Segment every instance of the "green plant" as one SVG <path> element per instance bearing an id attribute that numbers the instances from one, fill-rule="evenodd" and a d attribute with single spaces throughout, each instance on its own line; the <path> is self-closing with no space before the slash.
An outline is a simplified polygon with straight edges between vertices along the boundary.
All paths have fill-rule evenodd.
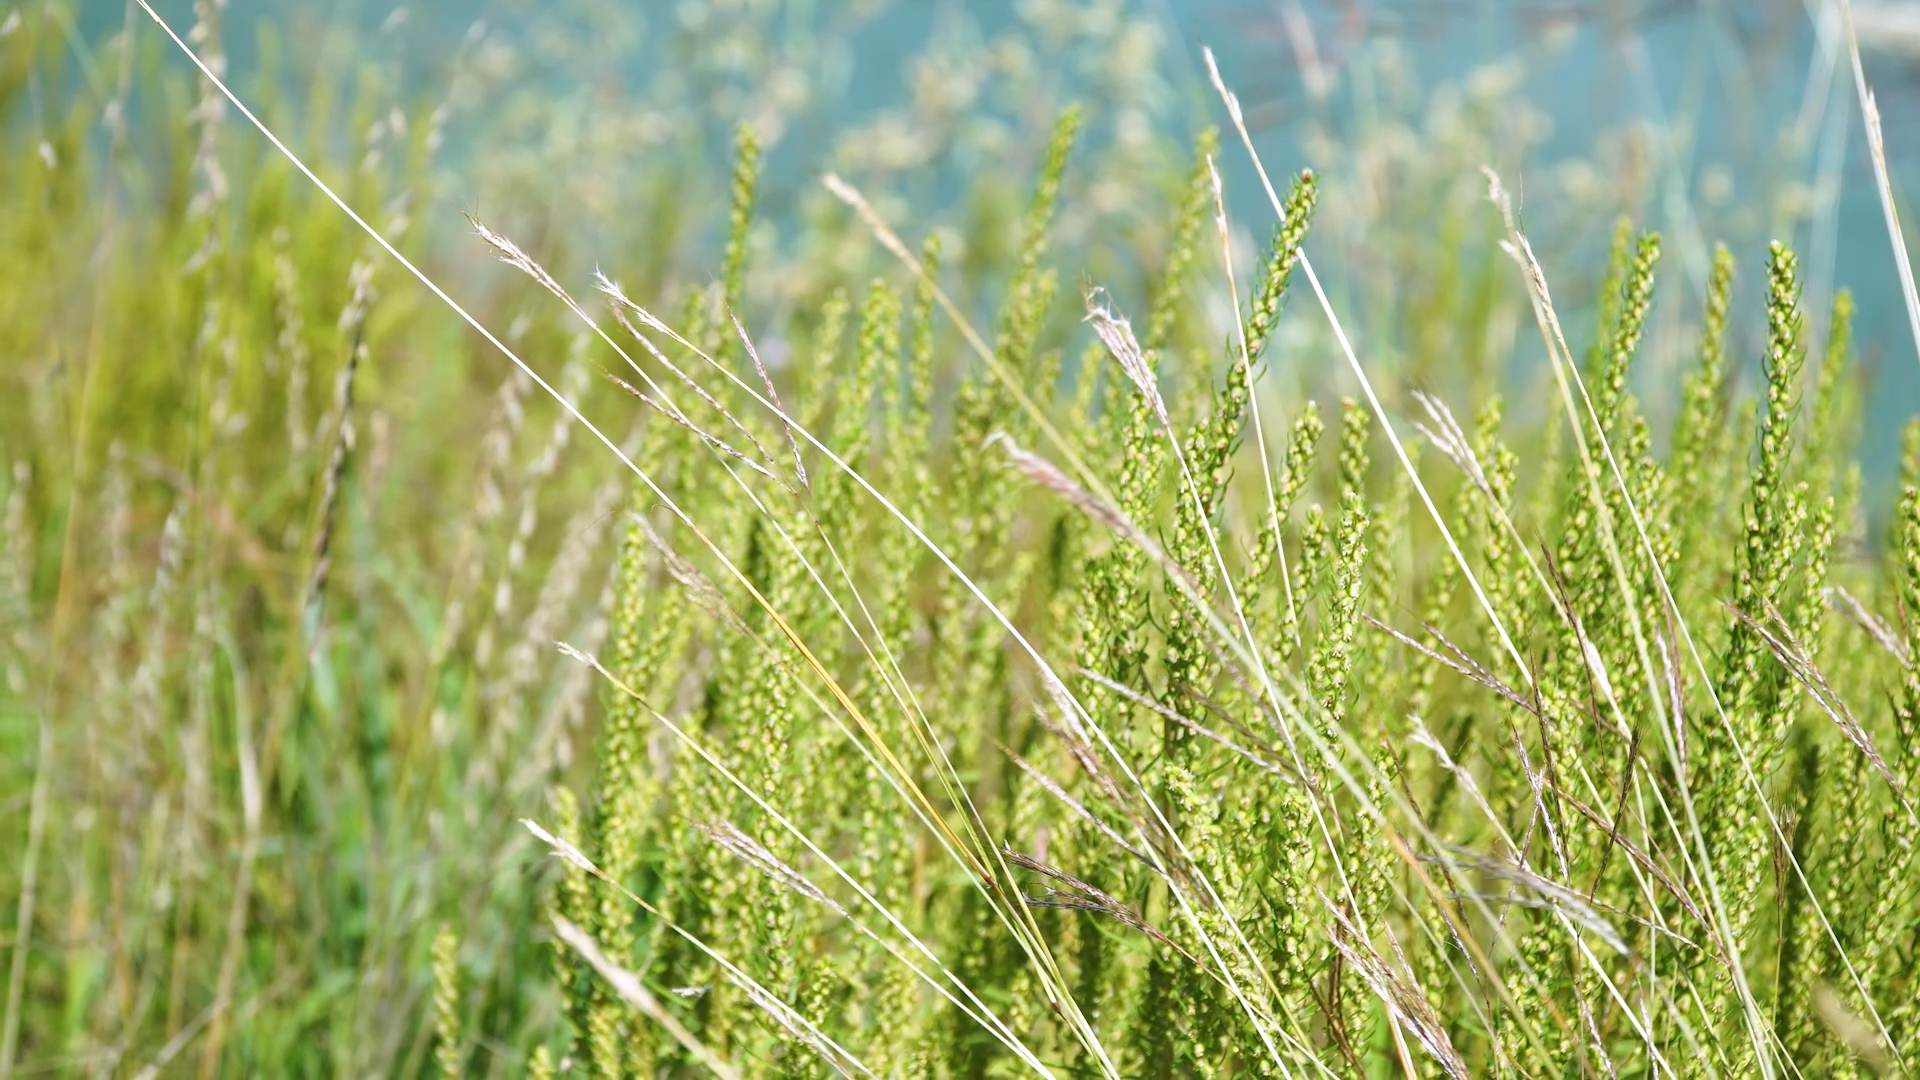
<path id="1" fill-rule="evenodd" d="M 48 347 L 86 341 L 64 386 L 24 381 L 10 411 L 0 606 L 10 635 L 4 712 L 9 814 L 28 854 L 1 877 L 15 901 L 4 1058 L 169 1066 L 197 1039 L 201 1071 L 683 1075 L 1826 1075 L 1911 1071 L 1918 1052 L 1914 785 L 1920 770 L 1920 450 L 1913 447 L 1889 537 L 1864 525 L 1845 294 L 1812 358 L 1794 256 L 1768 252 L 1762 400 L 1733 397 L 1731 345 L 1733 256 L 1717 252 L 1668 450 L 1659 451 L 1648 391 L 1660 237 L 1619 226 L 1585 364 L 1574 365 L 1541 268 L 1497 196 L 1445 257 L 1507 249 L 1519 265 L 1460 313 L 1435 300 L 1409 340 L 1474 338 L 1531 307 L 1550 356 L 1554 411 L 1514 423 L 1532 388 L 1479 370 L 1420 392 L 1380 377 L 1342 405 L 1332 449 L 1314 400 L 1263 395 L 1278 366 L 1321 355 L 1304 325 L 1340 317 L 1306 259 L 1328 175 L 1298 176 L 1242 305 L 1211 130 L 1161 179 L 1159 243 L 1132 250 L 1147 330 L 1135 338 L 1123 283 L 1060 303 L 1087 108 L 1064 108 L 1035 147 L 1031 194 L 968 230 L 933 230 L 915 252 L 837 175 L 796 261 L 764 244 L 760 133 L 739 130 L 720 277 L 660 304 L 601 277 L 602 314 L 499 232 L 478 231 L 533 290 L 497 289 L 487 307 L 529 314 L 499 345 L 555 378 L 542 385 L 436 328 L 438 315 L 276 162 L 235 192 L 220 179 L 208 98 L 172 152 L 201 211 L 109 221 L 59 169 L 10 170 L 3 243 L 53 269 L 0 277 L 7 335 Z M 64 237 L 93 229 L 191 268 L 156 284 L 116 257 L 82 303 L 46 303 L 41 278 L 79 281 L 88 256 Z M 401 203 L 376 170 L 344 193 L 353 206 Z M 581 423 L 620 452 L 573 471 Z M 794 290 L 777 319 L 755 297 L 766 279 Z M 1445 397 L 1484 392 L 1468 429 Z M 1399 442 L 1417 409 L 1424 449 Z"/>

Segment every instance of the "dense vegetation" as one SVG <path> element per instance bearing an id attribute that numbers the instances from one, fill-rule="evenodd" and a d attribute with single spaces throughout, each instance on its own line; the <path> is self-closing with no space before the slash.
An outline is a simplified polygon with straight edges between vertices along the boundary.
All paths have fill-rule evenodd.
<path id="1" fill-rule="evenodd" d="M 573 289 L 486 223 L 474 231 L 516 273 L 469 306 L 494 339 L 463 331 L 448 310 L 228 116 L 210 83 L 140 140 L 79 93 L 67 118 L 11 131 L 0 181 L 0 347 L 6 354 L 1 827 L 9 970 L 0 1071 L 506 1075 L 1603 1076 L 1904 1075 L 1920 1062 L 1920 817 L 1920 426 L 1906 441 L 1897 507 L 1869 515 L 1846 296 L 1808 313 L 1792 251 L 1717 252 L 1688 338 L 1652 335 L 1662 239 L 1621 220 L 1575 356 L 1546 276 L 1491 176 L 1421 249 L 1403 336 L 1430 366 L 1392 375 L 1332 334 L 1309 227 L 1337 175 L 1277 177 L 1266 245 L 1237 259 L 1215 162 L 1240 150 L 1210 130 L 1128 212 L 1157 223 L 1140 240 L 1063 254 L 1057 235 L 1093 106 L 1059 113 L 1017 206 L 982 201 L 964 229 L 896 225 L 834 175 L 789 247 L 766 245 L 756 129 L 738 131 L 718 273 L 665 274 Z M 446 114 L 369 111 L 336 190 L 437 278 L 459 262 L 407 238 Z M 7 39 L 0 110 L 39 95 L 46 35 Z M 1509 370 L 1514 320 L 1537 325 L 1545 364 Z M 1764 344 L 1757 393 L 1744 391 L 1739 325 Z M 123 49 L 120 88 L 160 76 Z M 781 259 L 781 311 L 755 298 Z M 221 140 L 254 147 L 229 179 Z M 1736 276 L 1762 280 L 1754 305 L 1734 303 Z"/>

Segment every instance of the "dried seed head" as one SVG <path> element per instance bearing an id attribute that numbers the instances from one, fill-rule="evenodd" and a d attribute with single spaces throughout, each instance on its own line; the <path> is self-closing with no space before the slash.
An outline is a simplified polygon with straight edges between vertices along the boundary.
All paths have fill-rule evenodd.
<path id="1" fill-rule="evenodd" d="M 1139 344 L 1128 321 L 1115 312 L 1104 289 L 1095 287 L 1086 294 L 1087 315 L 1085 321 L 1089 323 L 1139 392 L 1150 404 L 1163 425 L 1170 425 L 1168 412 L 1159 392 L 1152 363 Z"/>
<path id="2" fill-rule="evenodd" d="M 597 866 L 573 844 L 549 832 L 531 819 L 524 818 L 520 821 L 533 835 L 551 848 L 553 854 L 584 871 L 595 874 L 599 872 Z M 562 643 L 561 650 L 577 659 L 589 660 L 585 656 Z"/>
<path id="3" fill-rule="evenodd" d="M 729 822 L 720 821 L 698 825 L 699 830 L 716 844 L 790 889 L 844 917 L 848 917 L 846 910 L 798 870 L 784 862 L 756 840 Z"/>

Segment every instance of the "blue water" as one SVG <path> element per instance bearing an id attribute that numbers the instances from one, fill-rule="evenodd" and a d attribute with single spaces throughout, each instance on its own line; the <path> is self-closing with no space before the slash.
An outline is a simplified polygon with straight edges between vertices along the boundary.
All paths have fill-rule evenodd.
<path id="1" fill-rule="evenodd" d="M 1423 87 L 1460 79 L 1487 62 L 1520 53 L 1534 58 L 1518 95 L 1551 117 L 1552 135 L 1524 159 L 1493 162 L 1513 184 L 1593 152 L 1593 134 L 1639 118 L 1657 131 L 1688 130 L 1694 137 L 1670 155 L 1657 137 L 1649 166 L 1656 195 L 1641 211 L 1642 223 L 1667 237 L 1664 289 L 1693 306 L 1702 286 L 1709 242 L 1725 238 L 1742 262 L 1742 354 L 1757 355 L 1758 320 L 1754 305 L 1766 239 L 1779 235 L 1801 251 L 1815 339 L 1824 333 L 1824 309 L 1836 283 L 1855 291 L 1860 357 L 1874 375 L 1863 437 L 1876 472 L 1886 473 L 1904 418 L 1920 409 L 1920 369 L 1866 152 L 1845 49 L 1829 52 L 1816 16 L 1827 0 L 1661 0 L 1575 5 L 1563 0 L 1307 0 L 1298 6 L 1321 53 L 1359 72 L 1388 40 L 1403 52 Z M 633 92 L 701 46 L 670 32 L 681 3 L 627 3 L 600 34 L 596 3 L 432 2 L 410 6 L 397 21 L 392 4 L 357 0 L 328 4 L 260 0 L 236 3 L 228 14 L 227 42 L 237 77 L 260 64 L 259 41 L 277 35 L 294 60 L 341 65 L 343 79 L 376 56 L 423 94 L 434 94 L 470 24 L 484 16 L 497 36 L 533 43 L 557 27 L 621 57 L 614 69 Z M 1129 0 L 1128 9 L 1157 23 L 1167 43 L 1162 53 L 1178 104 L 1169 122 L 1192 129 L 1222 119 L 1199 67 L 1199 45 L 1211 44 L 1260 125 L 1257 135 L 1273 163 L 1298 162 L 1303 124 L 1315 111 L 1351 133 L 1364 130 L 1371 105 L 1366 93 L 1343 76 L 1323 103 L 1308 94 L 1279 3 L 1244 0 Z M 851 33 L 842 68 L 821 76 L 838 87 L 828 108 L 793 126 L 774 151 L 775 183 L 803 184 L 841 129 L 907 96 L 906 61 L 957 24 L 986 39 L 1017 23 L 1024 0 L 901 0 Z M 1868 52 L 1869 74 L 1880 96 L 1895 178 L 1920 176 L 1920 68 L 1896 53 Z M 1792 180 L 1811 181 L 1825 163 L 1837 167 L 1838 204 L 1808 222 L 1768 211 Z M 604 80 L 608 66 L 536 58 L 526 79 L 561 94 L 577 91 L 584 72 Z M 118 28 L 122 6 L 117 0 L 89 0 L 81 6 L 81 36 L 98 41 Z M 825 21 L 850 21 L 848 4 L 781 4 L 791 33 Z M 1226 156 L 1228 186 L 1250 221 L 1261 206 L 1243 196 L 1258 190 L 1239 154 Z M 329 29 L 349 28 L 378 47 L 319 60 Z M 1814 119 L 1812 144 L 1783 155 L 1783 136 L 1803 117 Z M 1731 194 L 1717 209 L 1701 197 L 1715 168 L 1732 180 Z M 938 201 L 957 178 L 931 177 L 916 194 Z M 161 10 L 183 27 L 192 20 L 187 0 L 166 0 Z M 717 160 L 725 148 L 724 126 L 706 150 Z M 1528 213 L 1550 220 L 1553 208 L 1535 204 Z M 1603 236 L 1608 222 L 1584 231 Z"/>

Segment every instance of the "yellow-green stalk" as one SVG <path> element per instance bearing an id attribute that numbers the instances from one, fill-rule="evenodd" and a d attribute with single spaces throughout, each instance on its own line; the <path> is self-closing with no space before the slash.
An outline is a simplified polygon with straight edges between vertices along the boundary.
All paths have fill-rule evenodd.
<path id="1" fill-rule="evenodd" d="M 434 1054 L 437 1071 L 444 1080 L 454 1080 L 464 1075 L 465 1050 L 461 1016 L 461 992 L 458 955 L 459 938 L 450 925 L 442 923 L 433 943 L 433 974 Z"/>

